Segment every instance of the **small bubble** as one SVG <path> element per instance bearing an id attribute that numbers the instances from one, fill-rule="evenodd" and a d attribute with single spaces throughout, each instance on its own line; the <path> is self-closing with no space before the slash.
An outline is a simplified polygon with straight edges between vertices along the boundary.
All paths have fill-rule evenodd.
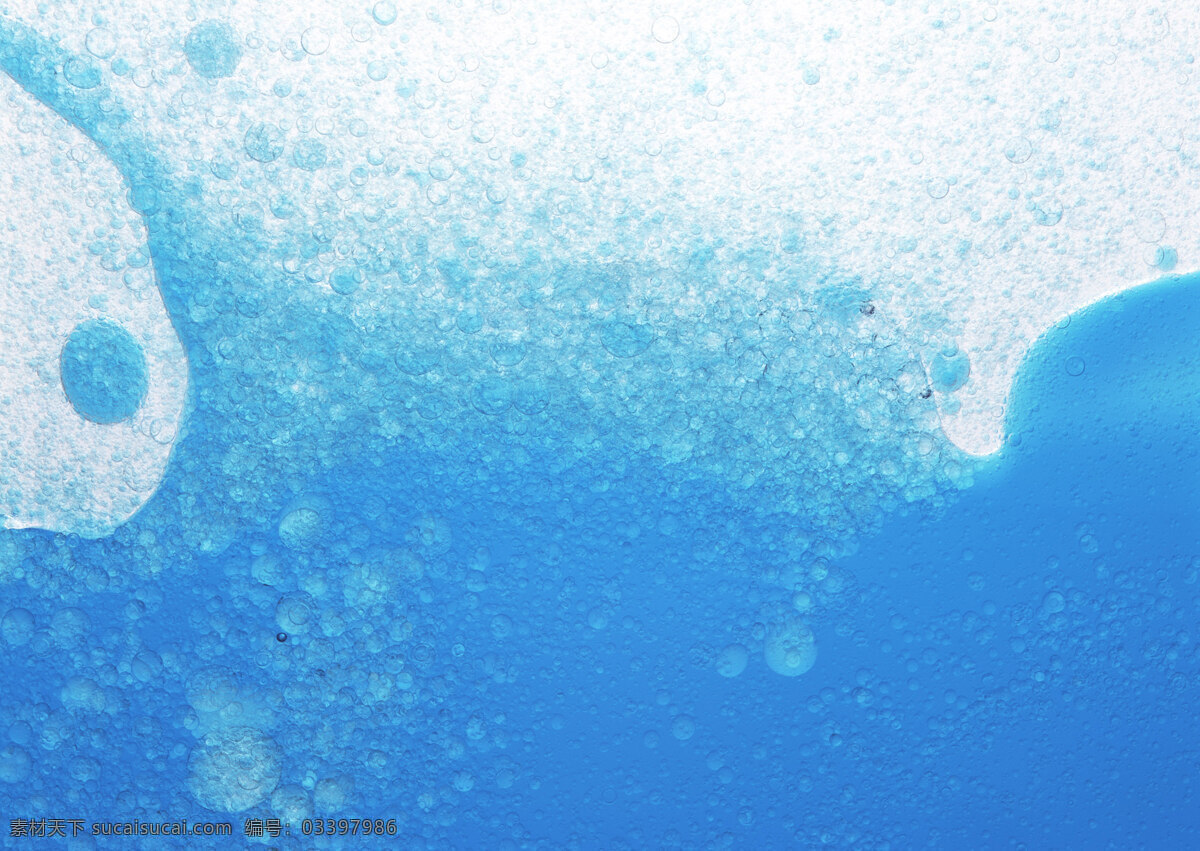
<path id="1" fill-rule="evenodd" d="M 449 179 L 453 176 L 454 170 L 454 165 L 449 157 L 440 156 L 434 158 L 430 163 L 428 170 L 431 177 L 439 181 L 444 181 Z"/>
<path id="2" fill-rule="evenodd" d="M 238 43 L 236 33 L 228 24 L 221 21 L 210 19 L 199 24 L 191 30 L 185 40 L 184 51 L 190 64 L 199 75 L 211 79 L 217 79 L 232 76 L 242 56 L 242 49 Z"/>
<path id="3" fill-rule="evenodd" d="M 247 156 L 256 161 L 263 163 L 270 163 L 277 159 L 282 154 L 284 149 L 282 132 L 275 125 L 264 123 L 258 123 L 251 127 L 245 134 L 243 145 Z"/>
<path id="4" fill-rule="evenodd" d="M 95 28 L 88 33 L 85 39 L 86 48 L 92 55 L 100 59 L 108 59 L 116 52 L 116 40 L 109 30 L 102 28 Z"/>
<path id="5" fill-rule="evenodd" d="M 663 16 L 655 20 L 652 26 L 652 34 L 655 40 L 661 43 L 666 44 L 673 42 L 678 37 L 680 29 L 678 21 L 674 17 L 668 16 Z"/>
<path id="6" fill-rule="evenodd" d="M 280 632 L 276 634 L 276 640 L 280 643 L 284 643 L 288 640 L 288 636 L 286 632 Z"/>
<path id="7" fill-rule="evenodd" d="M 64 64 L 63 75 L 72 86 L 82 89 L 90 89 L 99 86 L 101 82 L 100 71 L 89 60 L 73 57 Z"/>
<path id="8" fill-rule="evenodd" d="M 1064 211 L 1062 203 L 1056 199 L 1052 198 L 1038 203 L 1030 202 L 1029 208 L 1033 214 L 1035 222 L 1040 226 L 1053 227 L 1061 221 Z"/>
<path id="9" fill-rule="evenodd" d="M 1016 137 L 1007 143 L 1005 149 L 1005 156 L 1011 162 L 1015 164 L 1021 164 L 1029 160 L 1032 154 L 1032 143 L 1024 137 Z"/>
<path id="10" fill-rule="evenodd" d="M 1162 271 L 1167 272 L 1173 271 L 1178 262 L 1178 252 L 1173 248 L 1160 246 L 1155 249 L 1153 265 Z"/>
<path id="11" fill-rule="evenodd" d="M 494 127 L 489 122 L 476 122 L 472 128 L 472 137 L 477 143 L 485 144 L 493 139 L 495 135 Z"/>
<path id="12" fill-rule="evenodd" d="M 1147 243 L 1156 243 L 1165 236 L 1166 226 L 1165 218 L 1159 210 L 1155 209 L 1144 212 L 1138 217 L 1135 227 L 1136 233 L 1139 239 Z"/>
<path id="13" fill-rule="evenodd" d="M 933 388 L 943 393 L 952 393 L 963 387 L 970 376 L 970 364 L 968 356 L 953 346 L 945 348 L 933 358 L 930 368 L 930 378 Z"/>
<path id="14" fill-rule="evenodd" d="M 391 24 L 396 20 L 397 12 L 395 5 L 389 0 L 381 0 L 374 5 L 372 11 L 372 15 L 377 24 L 383 26 L 387 26 Z"/>
<path id="15" fill-rule="evenodd" d="M 329 36 L 322 30 L 316 27 L 312 27 L 304 31 L 301 37 L 301 44 L 305 52 L 312 56 L 323 55 L 328 49 L 330 42 Z"/>

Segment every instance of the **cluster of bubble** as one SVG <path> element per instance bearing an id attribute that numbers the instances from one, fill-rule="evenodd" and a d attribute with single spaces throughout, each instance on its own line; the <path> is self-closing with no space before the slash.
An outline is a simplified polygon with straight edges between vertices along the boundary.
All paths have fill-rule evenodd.
<path id="1" fill-rule="evenodd" d="M 158 118 L 137 129 L 102 110 L 76 112 L 131 177 L 133 205 L 147 217 L 163 292 L 189 351 L 197 385 L 195 428 L 226 453 L 218 488 L 262 522 L 291 497 L 256 480 L 255 468 L 329 467 L 367 452 L 388 458 L 398 438 L 435 455 L 494 445 L 488 468 L 519 467 L 533 445 L 553 448 L 559 470 L 592 463 L 612 452 L 631 450 L 663 466 L 674 479 L 717 476 L 731 487 L 772 493 L 774 505 L 835 539 L 867 525 L 880 509 L 969 482 L 969 472 L 939 435 L 920 352 L 936 341 L 908 334 L 871 301 L 871 285 L 850 281 L 804 251 L 803 238 L 777 213 L 741 216 L 738 227 L 759 226 L 758 238 L 738 245 L 717 231 L 723 219 L 661 220 L 648 201 L 690 205 L 702 188 L 635 203 L 623 195 L 621 214 L 588 224 L 617 191 L 596 175 L 569 198 L 543 143 L 519 122 L 503 142 L 459 113 L 496 86 L 477 56 L 441 83 L 368 89 L 347 102 L 344 77 L 356 66 L 345 57 L 329 62 L 330 38 L 307 28 L 296 45 L 257 36 L 271 21 L 186 21 L 181 63 L 143 85 L 105 26 L 85 38 L 87 73 L 68 74 L 57 99 L 127 97 Z M 220 547 L 222 513 L 202 509 L 214 485 L 188 467 L 203 460 L 183 447 L 174 483 L 206 492 L 184 495 L 186 541 L 193 549 Z M 386 13 L 352 24 L 342 49 L 377 49 L 397 31 Z M 531 196 L 522 206 L 508 186 L 500 192 L 476 173 L 501 171 Z M 443 183 L 460 188 L 438 205 L 428 196 Z M 934 390 L 955 391 L 963 381 L 936 375 Z M 272 86 L 253 88 L 269 71 L 280 75 Z M 333 415 L 318 420 L 307 415 L 318 405 Z M 411 53 L 401 33 L 398 57 Z"/>
<path id="2" fill-rule="evenodd" d="M 504 643 L 539 624 L 502 604 L 506 592 L 538 579 L 564 583 L 565 612 L 583 597 L 567 591 L 562 566 L 599 538 L 633 541 L 651 524 L 684 554 L 676 568 L 740 572 L 788 598 L 705 663 L 731 679 L 755 663 L 792 678 L 816 664 L 820 621 L 833 619 L 848 581 L 835 564 L 884 513 L 912 503 L 936 507 L 971 480 L 972 464 L 943 437 L 937 422 L 975 375 L 972 357 L 952 344 L 962 319 L 898 305 L 910 281 L 900 265 L 872 281 L 822 256 L 822 231 L 749 174 L 745 192 L 730 192 L 729 156 L 694 159 L 684 131 L 718 122 L 727 101 L 703 39 L 668 15 L 630 32 L 629 48 L 584 49 L 566 40 L 551 52 L 592 69 L 569 84 L 508 87 L 504 75 L 521 71 L 519 40 L 503 53 L 477 53 L 456 33 L 465 11 L 436 20 L 380 1 L 369 10 L 320 12 L 304 27 L 257 11 L 190 21 L 174 10 L 150 36 L 116 12 L 54 43 L 9 25 L 0 39 L 0 65 L 99 143 L 129 181 L 128 203 L 144 218 L 162 297 L 189 355 L 193 401 L 161 488 L 138 516 L 102 541 L 28 533 L 3 539 L 0 576 L 26 585 L 32 598 L 0 619 L 3 639 L 58 675 L 58 695 L 13 707 L 10 740 L 0 751 L 0 780 L 44 792 L 41 768 L 56 761 L 87 789 L 126 703 L 117 687 L 173 701 L 175 715 L 138 714 L 130 723 L 149 763 L 162 767 L 186 753 L 192 800 L 211 811 L 330 816 L 404 778 L 411 781 L 412 818 L 442 824 L 462 795 L 511 786 L 520 770 L 503 753 L 517 733 L 485 697 L 489 686 L 517 681 L 525 658 Z M 80 417 L 98 424 L 124 421 L 142 404 L 149 367 L 110 324 L 81 325 L 61 354 L 61 388 Z M 190 613 L 186 638 L 139 638 L 132 626 L 164 610 L 160 582 L 216 572 L 222 584 Z M 468 496 L 487 506 L 493 523 L 542 529 L 540 544 L 494 562 L 483 530 L 447 522 Z M 590 111 L 618 59 L 652 71 L 664 102 L 633 98 L 626 111 Z M 734 538 L 769 519 L 777 536 L 749 561 L 733 542 L 703 546 L 702 525 Z M 582 619 L 597 633 L 615 628 L 618 589 L 593 587 Z M 93 232 L 113 273 L 134 273 L 147 258 Z M 689 519 L 695 493 L 718 489 L 732 520 Z M 84 600 L 98 593 L 128 596 L 113 623 L 93 623 Z M 123 396 L 97 384 L 87 365 L 96 350 L 120 377 Z M 829 79 L 808 63 L 791 75 L 797 98 Z M 680 743 L 699 737 L 693 716 L 680 708 L 668 728 Z M 656 481 L 654 521 L 628 495 L 648 480 Z M 92 734 L 87 756 L 60 747 L 76 724 Z M 1029 212 L 1037 227 L 1053 228 L 1064 211 L 1050 202 Z M 486 21 L 507 34 L 515 17 L 497 0 Z M 420 767 L 405 765 L 400 738 L 424 743 Z M 27 21 L 40 33 L 61 24 L 50 8 Z M 1043 616 L 1053 622 L 1068 604 L 1062 595 L 1046 597 Z M 930 182 L 925 195 L 936 204 L 950 193 L 950 182 Z M 494 757 L 492 777 L 479 778 L 478 755 Z M 696 72 L 685 93 L 662 82 Z M 587 127 L 568 127 L 561 116 L 593 115 Z M 671 109 L 681 124 L 651 129 Z M 1029 160 L 1019 144 L 1008 161 Z"/>

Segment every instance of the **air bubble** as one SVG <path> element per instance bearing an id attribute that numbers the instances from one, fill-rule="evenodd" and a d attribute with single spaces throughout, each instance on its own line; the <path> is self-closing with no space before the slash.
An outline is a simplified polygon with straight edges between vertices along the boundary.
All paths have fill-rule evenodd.
<path id="1" fill-rule="evenodd" d="M 715 670 L 723 677 L 732 678 L 739 676 L 747 668 L 749 653 L 745 646 L 735 643 L 724 648 L 718 657 Z"/>
<path id="2" fill-rule="evenodd" d="M 1008 160 L 1015 164 L 1021 164 L 1029 160 L 1032 155 L 1032 143 L 1024 137 L 1016 137 L 1007 143 L 1005 149 L 1005 155 Z"/>
<path id="3" fill-rule="evenodd" d="M 104 28 L 93 28 L 87 35 L 85 39 L 85 46 L 92 55 L 100 59 L 108 59 L 113 56 L 116 51 L 116 41 L 112 33 Z"/>
<path id="4" fill-rule="evenodd" d="M 246 810 L 267 798 L 278 784 L 281 771 L 281 753 L 275 742 L 260 731 L 247 727 L 238 727 L 208 735 L 202 745 L 193 750 L 188 762 L 190 788 L 197 801 L 209 809 L 217 812 L 234 813 Z"/>
<path id="5" fill-rule="evenodd" d="M 769 627 L 765 638 L 764 657 L 769 667 L 775 672 L 785 676 L 795 676 L 803 674 L 812 668 L 816 661 L 817 653 L 814 634 L 805 622 L 798 618 L 793 617 Z"/>
<path id="6" fill-rule="evenodd" d="M 330 43 L 330 38 L 324 31 L 316 27 L 311 27 L 303 32 L 301 39 L 301 45 L 305 52 L 312 56 L 318 56 L 323 54 L 328 50 Z"/>
<path id="7" fill-rule="evenodd" d="M 237 41 L 235 31 L 226 23 L 211 19 L 203 22 L 194 27 L 185 39 L 184 47 L 185 55 L 195 71 L 202 77 L 216 79 L 228 77 L 233 74 L 242 56 L 242 50 Z"/>
<path id="8" fill-rule="evenodd" d="M 652 26 L 652 34 L 655 40 L 661 43 L 666 44 L 675 41 L 679 34 L 680 30 L 678 21 L 674 17 L 668 16 L 662 16 L 655 20 Z"/>
<path id="9" fill-rule="evenodd" d="M 142 348 L 127 331 L 115 323 L 102 319 L 85 322 L 75 328 L 63 349 L 60 362 L 61 382 L 68 399 L 78 414 L 89 421 L 101 424 L 113 424 L 129 419 L 140 408 L 148 388 L 148 371 Z"/>
<path id="10" fill-rule="evenodd" d="M 970 373 L 970 362 L 966 354 L 955 347 L 951 346 L 943 349 L 933 358 L 930 368 L 930 380 L 935 390 L 944 393 L 953 393 L 962 387 L 968 380 Z"/>

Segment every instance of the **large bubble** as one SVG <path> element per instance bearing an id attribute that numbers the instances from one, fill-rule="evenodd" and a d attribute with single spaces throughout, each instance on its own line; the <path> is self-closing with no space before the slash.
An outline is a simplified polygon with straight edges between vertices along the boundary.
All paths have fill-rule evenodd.
<path id="1" fill-rule="evenodd" d="M 199 75 L 212 79 L 222 78 L 231 76 L 241 60 L 242 50 L 238 43 L 236 33 L 227 23 L 211 19 L 203 22 L 194 27 L 185 39 L 184 50 L 190 64 Z"/>
<path id="2" fill-rule="evenodd" d="M 69 400 L 79 415 L 92 422 L 110 424 L 129 419 L 140 407 L 148 389 L 148 371 L 142 348 L 127 331 L 113 322 L 101 319 L 82 323 L 72 332 L 62 352 L 60 365 L 62 386 Z"/>
<path id="3" fill-rule="evenodd" d="M 204 806 L 214 811 L 232 813 L 244 811 L 266 799 L 278 784 L 281 768 L 281 755 L 278 747 L 272 739 L 254 728 L 237 727 L 208 735 L 201 746 L 193 750 L 189 762 L 189 784 L 195 798 Z"/>
<path id="4" fill-rule="evenodd" d="M 745 669 L 748 663 L 748 651 L 745 646 L 736 643 L 727 646 L 718 656 L 716 664 L 717 672 L 724 677 L 731 678 L 739 676 Z"/>
<path id="5" fill-rule="evenodd" d="M 817 650 L 813 632 L 803 620 L 793 617 L 782 622 L 771 625 L 767 632 L 764 647 L 764 657 L 770 669 L 784 676 L 795 676 L 803 674 L 810 670 L 816 662 Z"/>

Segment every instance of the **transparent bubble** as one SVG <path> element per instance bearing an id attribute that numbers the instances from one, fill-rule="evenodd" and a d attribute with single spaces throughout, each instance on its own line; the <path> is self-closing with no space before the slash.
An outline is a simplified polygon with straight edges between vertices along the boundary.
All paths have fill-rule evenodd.
<path id="1" fill-rule="evenodd" d="M 35 624 L 33 615 L 29 610 L 19 607 L 8 610 L 0 621 L 0 632 L 8 644 L 15 646 L 25 645 L 33 636 Z"/>
<path id="2" fill-rule="evenodd" d="M 1062 592 L 1054 590 L 1047 593 L 1043 599 L 1042 607 L 1044 614 L 1057 614 L 1063 611 L 1066 606 L 1066 599 Z"/>
<path id="3" fill-rule="evenodd" d="M 682 714 L 674 718 L 672 724 L 672 734 L 677 740 L 684 741 L 688 740 L 693 737 L 696 727 L 694 719 L 690 715 Z"/>
<path id="4" fill-rule="evenodd" d="M 317 27 L 312 27 L 305 30 L 301 37 L 301 44 L 304 51 L 310 55 L 315 56 L 322 55 L 328 50 L 330 43 L 330 39 L 327 33 L 323 30 Z"/>
<path id="5" fill-rule="evenodd" d="M 814 634 L 804 621 L 798 618 L 789 618 L 784 621 L 770 625 L 767 630 L 764 642 L 764 657 L 771 670 L 784 676 L 797 676 L 805 673 L 814 666 L 817 656 L 817 652 Z"/>
<path id="6" fill-rule="evenodd" d="M 324 531 L 324 522 L 322 516 L 315 507 L 303 506 L 287 512 L 280 521 L 278 531 L 282 543 L 290 549 L 301 550 L 310 548 L 319 541 Z"/>
<path id="7" fill-rule="evenodd" d="M 930 368 L 930 380 L 935 390 L 944 393 L 952 393 L 961 388 L 968 380 L 970 373 L 970 362 L 966 354 L 955 347 L 951 346 L 943 349 L 933 358 Z"/>
<path id="8" fill-rule="evenodd" d="M 292 592 L 281 597 L 276 606 L 276 621 L 281 630 L 291 635 L 303 635 L 313 626 L 316 613 L 316 605 L 311 596 L 303 592 Z"/>
<path id="9" fill-rule="evenodd" d="M 99 86 L 102 80 L 100 70 L 87 59 L 79 57 L 73 57 L 64 64 L 63 73 L 64 78 L 73 86 L 80 89 L 91 89 Z"/>
<path id="10" fill-rule="evenodd" d="M 655 20 L 652 26 L 652 34 L 655 40 L 661 43 L 666 44 L 675 41 L 679 34 L 680 30 L 679 23 L 674 17 L 668 16 L 662 16 Z"/>
<path id="11" fill-rule="evenodd" d="M 1005 147 L 1005 155 L 1008 160 L 1015 164 L 1020 164 L 1029 160 L 1033 153 L 1032 143 L 1024 137 L 1016 137 L 1008 142 Z"/>
<path id="12" fill-rule="evenodd" d="M 388 0 L 381 0 L 372 7 L 372 15 L 377 24 L 383 26 L 387 26 L 393 23 L 397 17 L 397 10 L 394 4 Z"/>
<path id="13" fill-rule="evenodd" d="M 185 55 L 195 71 L 202 77 L 213 79 L 228 77 L 233 74 L 242 56 L 242 49 L 238 43 L 236 34 L 230 25 L 221 21 L 210 19 L 199 24 L 191 30 L 185 40 L 184 47 Z"/>
<path id="14" fill-rule="evenodd" d="M 1158 209 L 1153 209 L 1144 212 L 1136 218 L 1135 231 L 1140 240 L 1147 243 L 1155 243 L 1162 239 L 1166 231 L 1166 222 L 1165 217 Z"/>
<path id="15" fill-rule="evenodd" d="M 735 643 L 724 648 L 718 657 L 716 665 L 717 672 L 723 677 L 730 678 L 739 676 L 747 667 L 749 656 L 749 652 L 745 646 Z"/>
<path id="16" fill-rule="evenodd" d="M 85 46 L 92 55 L 100 59 L 107 59 L 113 56 L 116 51 L 116 40 L 110 30 L 99 27 L 90 30 L 85 39 Z"/>
<path id="17" fill-rule="evenodd" d="M 293 149 L 292 162 L 298 168 L 305 171 L 315 172 L 326 165 L 328 158 L 327 146 L 321 140 L 310 138 L 303 138 L 296 142 Z"/>
<path id="18" fill-rule="evenodd" d="M 944 177 L 937 177 L 928 181 L 927 186 L 927 192 L 930 197 L 936 200 L 945 198 L 949 191 L 949 183 Z"/>
<path id="19" fill-rule="evenodd" d="M 481 413 L 491 416 L 496 416 L 502 414 L 511 406 L 512 396 L 511 388 L 508 382 L 499 377 L 489 377 L 480 382 L 475 388 L 471 397 L 472 405 Z"/>
<path id="20" fill-rule="evenodd" d="M 269 163 L 278 159 L 284 151 L 283 134 L 279 128 L 272 124 L 260 122 L 248 129 L 244 137 L 243 146 L 246 153 L 251 159 L 263 163 Z"/>
<path id="21" fill-rule="evenodd" d="M 94 680 L 84 677 L 76 676 L 68 679 L 60 692 L 60 698 L 65 708 L 70 711 L 89 712 L 93 713 L 103 711 L 105 704 L 105 695 L 103 690 Z"/>
<path id="22" fill-rule="evenodd" d="M 266 799 L 278 784 L 281 768 L 281 753 L 275 742 L 263 733 L 250 727 L 237 727 L 207 735 L 202 744 L 193 750 L 188 763 L 189 787 L 197 801 L 210 810 L 229 813 L 244 811 Z"/>

